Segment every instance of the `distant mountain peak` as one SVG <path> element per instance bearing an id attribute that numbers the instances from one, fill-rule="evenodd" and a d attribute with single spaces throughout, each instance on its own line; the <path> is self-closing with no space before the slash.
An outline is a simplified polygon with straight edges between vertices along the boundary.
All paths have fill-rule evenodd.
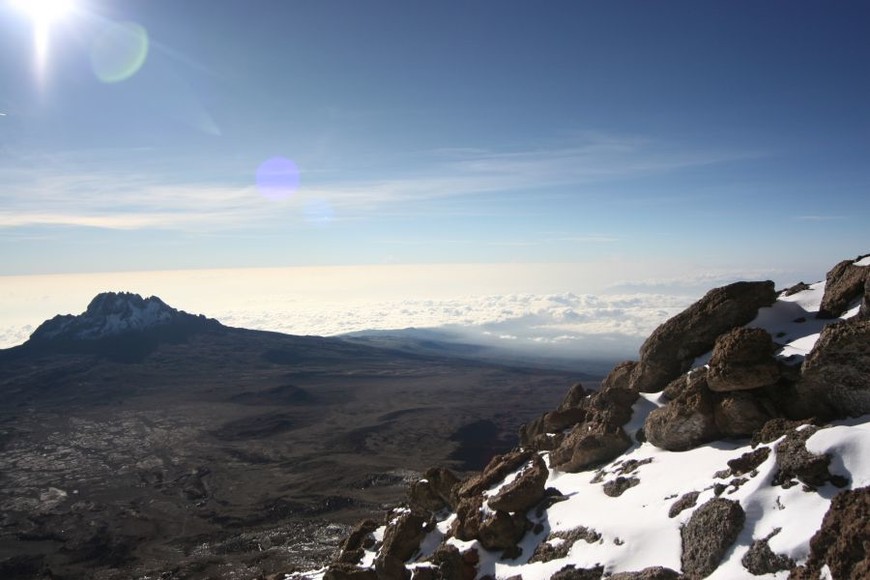
<path id="1" fill-rule="evenodd" d="M 33 342 L 38 342 L 62 340 L 95 340 L 164 327 L 193 324 L 211 327 L 219 325 L 216 320 L 190 314 L 171 307 L 156 296 L 145 298 L 136 293 L 124 292 L 105 292 L 97 295 L 92 299 L 84 313 L 77 315 L 58 315 L 40 325 L 29 338 Z"/>

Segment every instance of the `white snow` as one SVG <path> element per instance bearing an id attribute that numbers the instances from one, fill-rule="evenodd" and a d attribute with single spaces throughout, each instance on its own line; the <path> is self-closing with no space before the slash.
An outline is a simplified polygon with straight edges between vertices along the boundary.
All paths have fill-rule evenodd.
<path id="1" fill-rule="evenodd" d="M 853 265 L 858 266 L 870 266 L 870 255 L 869 255 L 859 260 L 854 262 Z"/>

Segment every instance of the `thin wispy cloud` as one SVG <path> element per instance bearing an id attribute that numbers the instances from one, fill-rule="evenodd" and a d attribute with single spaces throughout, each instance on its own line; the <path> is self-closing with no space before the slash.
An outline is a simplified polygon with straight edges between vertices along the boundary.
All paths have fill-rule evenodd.
<path id="1" fill-rule="evenodd" d="M 206 229 L 210 227 L 250 227 L 273 221 L 295 201 L 323 200 L 340 220 L 393 215 L 428 215 L 454 211 L 449 202 L 466 204 L 493 196 L 492 207 L 500 207 L 508 195 L 533 195 L 541 204 L 568 195 L 553 188 L 573 187 L 571 195 L 584 194 L 591 184 L 630 179 L 746 158 L 748 153 L 714 152 L 669 148 L 642 139 L 598 137 L 585 143 L 515 151 L 490 151 L 478 149 L 441 150 L 420 158 L 413 169 L 384 179 L 328 180 L 314 170 L 309 183 L 302 167 L 303 184 L 295 197 L 282 207 L 262 198 L 252 183 L 246 186 L 199 183 L 185 179 L 183 173 L 100 171 L 77 172 L 69 160 L 38 167 L 32 163 L 27 170 L 2 169 L 6 184 L 0 211 L 0 228 L 40 225 L 62 225 L 114 229 Z M 574 241 L 593 242 L 610 241 L 610 236 L 582 236 Z M 456 210 L 474 212 L 472 207 Z"/>
<path id="2" fill-rule="evenodd" d="M 802 215 L 798 216 L 794 216 L 793 219 L 797 221 L 820 222 L 834 221 L 838 221 L 847 219 L 846 216 L 838 215 Z"/>

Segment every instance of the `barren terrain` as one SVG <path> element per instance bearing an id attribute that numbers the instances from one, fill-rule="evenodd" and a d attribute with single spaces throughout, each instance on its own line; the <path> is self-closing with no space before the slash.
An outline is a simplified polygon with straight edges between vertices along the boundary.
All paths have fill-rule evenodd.
<path id="1" fill-rule="evenodd" d="M 174 343 L 155 344 L 131 357 L 19 349 L 0 351 L 0 568 L 5 577 L 39 577 L 49 572 L 56 578 L 142 578 L 247 577 L 321 564 L 350 523 L 402 498 L 406 482 L 428 466 L 445 465 L 460 471 L 480 468 L 495 452 L 512 447 L 518 425 L 553 406 L 580 373 L 542 371 L 403 353 L 327 339 L 221 328 Z"/>

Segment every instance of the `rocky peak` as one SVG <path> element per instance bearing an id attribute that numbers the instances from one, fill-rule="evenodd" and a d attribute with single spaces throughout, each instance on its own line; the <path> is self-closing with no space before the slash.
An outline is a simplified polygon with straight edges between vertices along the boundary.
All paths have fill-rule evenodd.
<path id="1" fill-rule="evenodd" d="M 63 340 L 94 340 L 181 323 L 196 323 L 206 325 L 217 325 L 216 321 L 200 316 L 192 315 L 169 306 L 156 296 L 144 298 L 137 294 L 126 292 L 105 292 L 99 294 L 92 299 L 85 312 L 79 315 L 58 315 L 40 325 L 29 338 L 32 342 Z"/>

